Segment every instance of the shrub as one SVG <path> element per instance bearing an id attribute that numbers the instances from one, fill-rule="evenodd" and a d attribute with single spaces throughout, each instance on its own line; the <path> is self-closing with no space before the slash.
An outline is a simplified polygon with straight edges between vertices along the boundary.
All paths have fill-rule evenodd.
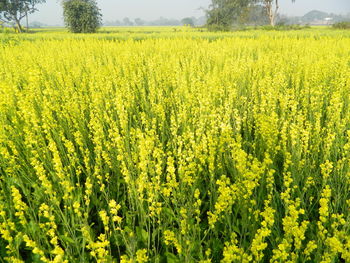
<path id="1" fill-rule="evenodd" d="M 343 22 L 339 22 L 333 25 L 333 28 L 338 29 L 350 29 L 350 21 L 345 21 Z"/>
<path id="2" fill-rule="evenodd" d="M 256 28 L 259 29 L 270 31 L 283 31 L 296 30 L 300 30 L 310 28 L 310 26 L 308 25 L 303 26 L 299 25 L 292 25 L 278 24 L 275 26 L 267 25 L 259 27 Z"/>
<path id="3" fill-rule="evenodd" d="M 215 24 L 210 24 L 212 25 L 208 25 L 208 30 L 211 31 L 230 31 L 230 26 Z"/>

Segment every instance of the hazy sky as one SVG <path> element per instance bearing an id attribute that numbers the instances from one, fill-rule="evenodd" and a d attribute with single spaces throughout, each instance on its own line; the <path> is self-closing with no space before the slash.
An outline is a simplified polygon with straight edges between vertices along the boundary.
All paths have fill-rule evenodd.
<path id="1" fill-rule="evenodd" d="M 138 17 L 143 19 L 150 20 L 156 19 L 161 16 L 169 18 L 174 18 L 181 19 L 185 17 L 192 16 L 198 17 L 204 15 L 204 12 L 199 8 L 202 7 L 207 8 L 211 1 L 212 0 L 97 0 L 98 4 L 102 11 L 104 21 L 122 20 L 125 16 L 133 19 Z M 280 13 L 290 15 L 302 15 L 309 11 L 316 9 L 322 11 L 345 14 L 350 12 L 350 0 L 296 0 L 296 3 L 292 4 L 290 0 L 280 0 L 281 4 L 281 8 Z M 62 9 L 58 0 L 47 0 L 47 3 L 38 6 L 39 11 L 29 17 L 31 21 L 39 21 L 50 25 L 59 24 L 63 24 L 62 13 Z"/>

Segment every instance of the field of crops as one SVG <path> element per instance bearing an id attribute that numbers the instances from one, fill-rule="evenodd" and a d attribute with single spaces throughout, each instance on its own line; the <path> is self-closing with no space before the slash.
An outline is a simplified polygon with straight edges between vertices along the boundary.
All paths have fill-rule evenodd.
<path id="1" fill-rule="evenodd" d="M 169 29 L 151 33 L 146 30 L 138 32 L 126 31 L 74 36 L 63 32 L 40 32 L 18 36 L 0 34 L 0 262 L 136 262 L 202 262 L 350 262 L 350 32 L 319 29 L 279 32 L 253 30 L 228 33 L 194 32 Z"/>

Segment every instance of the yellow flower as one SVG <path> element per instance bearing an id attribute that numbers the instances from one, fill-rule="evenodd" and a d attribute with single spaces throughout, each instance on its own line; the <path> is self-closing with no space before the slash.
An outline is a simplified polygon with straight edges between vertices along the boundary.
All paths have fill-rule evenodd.
<path id="1" fill-rule="evenodd" d="M 99 215 L 102 221 L 106 231 L 110 230 L 109 229 L 109 218 L 106 211 L 105 210 L 101 210 L 99 213 Z"/>
<path id="2" fill-rule="evenodd" d="M 164 231 L 164 241 L 166 245 L 174 245 L 177 250 L 177 251 L 180 255 L 182 252 L 182 248 L 176 237 L 174 232 L 169 230 L 165 230 L 167 231 Z"/>
<path id="3" fill-rule="evenodd" d="M 145 249 L 141 249 L 137 251 L 136 254 L 136 262 L 139 263 L 143 263 L 148 262 L 147 250 Z"/>
<path id="4" fill-rule="evenodd" d="M 110 214 L 111 212 L 113 222 L 120 224 L 121 224 L 122 220 L 122 217 L 118 216 L 118 211 L 119 211 L 121 207 L 119 203 L 118 205 L 115 200 L 110 200 L 109 204 Z"/>

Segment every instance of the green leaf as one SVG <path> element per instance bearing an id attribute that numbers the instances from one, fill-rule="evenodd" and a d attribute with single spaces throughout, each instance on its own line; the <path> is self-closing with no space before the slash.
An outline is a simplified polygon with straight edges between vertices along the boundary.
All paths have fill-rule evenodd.
<path id="1" fill-rule="evenodd" d="M 75 244 L 76 242 L 71 238 L 67 236 L 61 235 L 60 238 L 61 240 L 71 244 Z"/>
<path id="2" fill-rule="evenodd" d="M 168 252 L 166 252 L 165 256 L 166 254 L 167 263 L 179 263 L 180 261 L 177 256 L 172 253 Z"/>
<path id="3" fill-rule="evenodd" d="M 147 231 L 140 227 L 137 227 L 136 229 L 136 233 L 139 239 L 142 239 L 140 240 L 144 243 L 147 243 L 148 241 L 148 239 L 149 235 Z"/>

